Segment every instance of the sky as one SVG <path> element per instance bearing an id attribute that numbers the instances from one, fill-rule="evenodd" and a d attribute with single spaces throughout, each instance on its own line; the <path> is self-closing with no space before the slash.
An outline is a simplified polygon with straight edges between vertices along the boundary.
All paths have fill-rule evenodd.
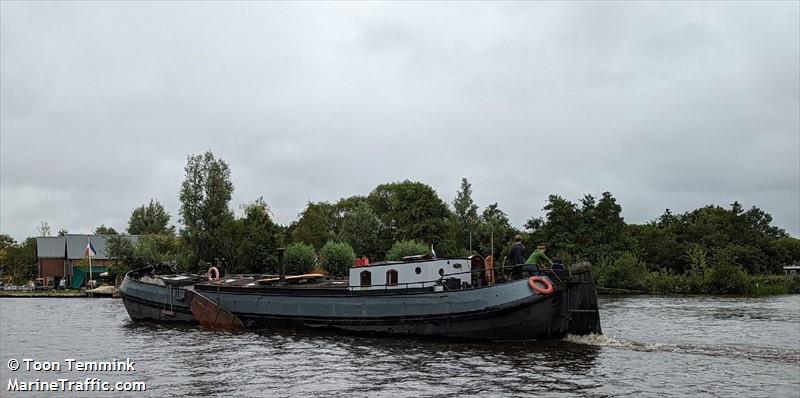
<path id="1" fill-rule="evenodd" d="M 188 155 L 211 151 L 230 165 L 235 192 L 230 206 L 241 215 L 241 205 L 263 196 L 280 224 L 292 223 L 307 203 L 367 194 L 379 184 L 409 179 L 426 183 L 451 204 L 464 177 L 472 184 L 474 201 L 482 208 L 496 201 L 518 228 L 532 217 L 541 217 L 550 193 L 577 202 L 585 194 L 613 193 L 628 223 L 648 223 L 669 208 L 675 214 L 711 204 L 756 206 L 773 215 L 774 225 L 800 237 L 800 2 L 600 2 L 289 3 L 271 2 L 4 2 L 0 3 L 0 231 L 20 240 L 37 234 L 41 222 L 76 233 L 88 233 L 101 223 L 124 232 L 132 209 L 155 199 L 162 202 L 178 224 L 178 193 Z"/>

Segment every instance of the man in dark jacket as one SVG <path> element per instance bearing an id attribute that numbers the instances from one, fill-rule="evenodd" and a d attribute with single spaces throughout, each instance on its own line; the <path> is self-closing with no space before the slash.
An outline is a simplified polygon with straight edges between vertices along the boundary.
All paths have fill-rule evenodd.
<path id="1" fill-rule="evenodd" d="M 515 243 L 513 244 L 511 249 L 507 257 L 509 264 L 513 266 L 512 271 L 512 278 L 517 279 L 521 277 L 521 270 L 522 266 L 525 262 L 524 252 L 526 247 L 522 243 L 522 238 L 520 235 L 516 235 L 514 239 Z"/>

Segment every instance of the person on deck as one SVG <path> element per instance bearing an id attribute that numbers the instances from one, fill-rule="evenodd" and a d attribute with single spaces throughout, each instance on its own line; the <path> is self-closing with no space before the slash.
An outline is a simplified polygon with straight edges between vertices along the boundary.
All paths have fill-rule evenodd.
<path id="1" fill-rule="evenodd" d="M 544 254 L 546 250 L 546 245 L 540 244 L 537 248 L 528 258 L 526 262 L 526 266 L 522 269 L 530 273 L 537 271 L 543 266 L 545 262 L 552 266 L 553 262 Z"/>
<path id="2" fill-rule="evenodd" d="M 507 259 L 511 265 L 524 264 L 524 252 L 526 248 L 522 242 L 522 236 L 517 234 L 514 238 L 514 243 L 512 246 L 510 251 L 507 256 Z"/>
<path id="3" fill-rule="evenodd" d="M 507 260 L 512 267 L 512 278 L 517 279 L 521 277 L 522 265 L 524 262 L 524 252 L 526 248 L 522 242 L 522 236 L 517 234 L 514 238 L 514 243 L 512 246 L 510 251 L 507 256 Z"/>

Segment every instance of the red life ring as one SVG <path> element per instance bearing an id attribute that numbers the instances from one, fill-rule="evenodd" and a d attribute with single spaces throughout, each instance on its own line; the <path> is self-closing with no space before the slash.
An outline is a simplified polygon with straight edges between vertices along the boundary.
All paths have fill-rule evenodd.
<path id="1" fill-rule="evenodd" d="M 210 280 L 214 280 L 219 279 L 220 275 L 219 271 L 216 267 L 212 266 L 213 267 L 210 267 L 207 273 L 208 277 Z M 213 277 L 212 275 L 213 273 Z"/>
<path id="2" fill-rule="evenodd" d="M 545 295 L 549 295 L 554 292 L 554 288 L 551 282 L 547 279 L 542 278 L 538 276 L 531 276 L 528 281 L 529 287 L 534 291 L 541 294 Z M 544 284 L 544 287 L 539 286 Z"/>

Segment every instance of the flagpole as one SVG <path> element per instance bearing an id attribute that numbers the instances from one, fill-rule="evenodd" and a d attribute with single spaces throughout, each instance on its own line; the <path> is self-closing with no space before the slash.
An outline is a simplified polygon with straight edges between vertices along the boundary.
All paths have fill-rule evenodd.
<path id="1" fill-rule="evenodd" d="M 92 252 L 91 247 L 90 238 L 91 237 L 87 236 L 87 247 L 89 248 L 88 252 L 89 262 L 89 283 L 92 284 L 92 290 L 94 287 L 92 281 Z"/>

